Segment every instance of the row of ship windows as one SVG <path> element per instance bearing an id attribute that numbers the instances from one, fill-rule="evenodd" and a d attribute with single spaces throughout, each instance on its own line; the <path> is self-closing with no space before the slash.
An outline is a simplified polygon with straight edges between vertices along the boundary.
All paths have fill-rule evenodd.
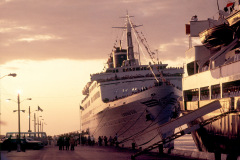
<path id="1" fill-rule="evenodd" d="M 91 98 L 91 103 L 92 103 L 97 99 L 100 97 L 100 93 L 98 90 L 98 92 L 94 94 Z M 82 107 L 85 109 L 90 106 L 90 100 Z"/>
<path id="2" fill-rule="evenodd" d="M 150 70 L 150 69 L 149 65 L 148 67 L 143 67 L 129 68 L 123 68 L 122 71 L 123 72 L 135 71 L 136 69 L 136 71 L 145 70 Z M 109 73 L 113 72 L 111 73 L 117 73 L 120 71 L 118 69 L 110 70 L 110 69 L 106 71 Z M 157 66 L 157 69 L 164 69 L 167 67 L 163 66 Z"/>
<path id="3" fill-rule="evenodd" d="M 93 95 L 91 99 L 91 103 L 92 103 L 97 99 L 100 97 L 100 92 L 99 91 Z"/>
<path id="4" fill-rule="evenodd" d="M 229 83 L 223 83 L 221 87 L 220 84 L 218 84 L 214 85 L 200 88 L 200 100 L 209 100 L 210 98 L 210 90 L 211 92 L 211 99 L 227 98 L 228 97 L 240 96 L 240 80 L 236 80 L 238 81 L 227 82 Z M 199 90 L 197 87 L 196 89 L 188 90 L 187 90 L 183 92 L 185 101 L 198 101 L 199 99 Z M 221 89 L 222 91 L 222 96 L 221 93 Z"/>
<path id="5" fill-rule="evenodd" d="M 93 90 L 96 88 L 97 84 L 96 81 L 92 87 L 91 85 L 91 88 L 89 90 L 89 95 L 92 91 Z"/>
<path id="6" fill-rule="evenodd" d="M 82 107 L 85 109 L 90 106 L 90 100 Z"/>

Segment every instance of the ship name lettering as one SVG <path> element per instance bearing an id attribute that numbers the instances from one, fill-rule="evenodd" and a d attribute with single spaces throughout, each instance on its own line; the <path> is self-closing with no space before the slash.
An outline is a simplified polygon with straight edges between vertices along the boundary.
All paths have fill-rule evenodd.
<path id="1" fill-rule="evenodd" d="M 136 110 L 130 110 L 130 111 L 122 113 L 122 115 L 123 117 L 131 115 L 137 113 Z"/>

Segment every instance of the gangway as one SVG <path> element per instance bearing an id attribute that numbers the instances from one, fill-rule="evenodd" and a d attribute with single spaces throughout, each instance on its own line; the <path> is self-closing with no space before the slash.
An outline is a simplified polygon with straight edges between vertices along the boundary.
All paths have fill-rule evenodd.
<path id="1" fill-rule="evenodd" d="M 168 122 L 162 125 L 158 128 L 161 134 L 167 133 L 167 132 L 172 130 L 183 125 L 193 121 L 194 120 L 213 111 L 221 108 L 221 105 L 219 101 L 217 100 L 216 100 L 202 107 L 187 114 Z M 231 113 L 238 112 L 235 110 L 230 110 L 232 111 L 225 112 L 219 115 L 213 117 L 204 121 L 200 122 L 196 124 L 192 124 L 192 126 L 178 132 L 172 135 L 162 139 L 162 140 L 157 142 L 150 146 L 138 152 L 131 156 L 131 159 L 134 160 L 135 158 L 136 157 L 142 154 L 150 151 L 156 148 L 158 148 L 163 149 L 163 145 L 172 141 L 182 136 L 200 128 L 201 127 L 213 122 L 226 116 Z"/>

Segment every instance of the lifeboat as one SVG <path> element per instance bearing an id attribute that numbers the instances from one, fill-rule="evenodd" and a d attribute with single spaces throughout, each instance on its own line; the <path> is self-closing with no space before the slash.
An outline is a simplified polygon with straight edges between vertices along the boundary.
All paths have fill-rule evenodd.
<path id="1" fill-rule="evenodd" d="M 237 37 L 240 37 L 240 28 L 239 30 L 240 22 L 240 10 L 228 16 L 226 19 L 228 21 L 229 25 L 236 33 Z"/>
<path id="2" fill-rule="evenodd" d="M 233 33 L 234 33 L 231 27 L 228 25 L 224 23 L 224 24 L 219 25 L 208 29 L 203 31 L 204 32 L 199 33 L 199 36 L 202 43 L 204 45 L 208 48 L 211 49 L 216 49 L 224 45 L 226 45 L 233 41 Z"/>

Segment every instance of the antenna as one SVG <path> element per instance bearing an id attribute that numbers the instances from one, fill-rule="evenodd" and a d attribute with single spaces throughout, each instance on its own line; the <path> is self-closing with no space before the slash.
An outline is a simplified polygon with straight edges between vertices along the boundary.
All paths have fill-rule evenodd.
<path id="1" fill-rule="evenodd" d="M 219 8 L 219 4 L 218 0 L 217 0 L 218 12 L 220 9 Z"/>

